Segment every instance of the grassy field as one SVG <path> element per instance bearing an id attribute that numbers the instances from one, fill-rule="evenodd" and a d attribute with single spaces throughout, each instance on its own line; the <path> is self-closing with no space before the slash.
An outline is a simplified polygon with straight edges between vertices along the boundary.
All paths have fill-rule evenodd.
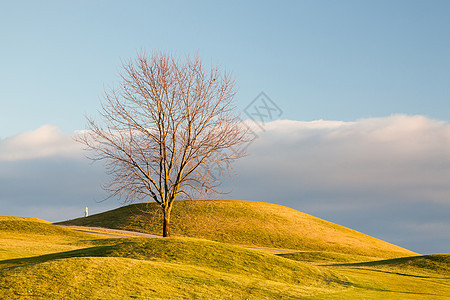
<path id="1" fill-rule="evenodd" d="M 175 204 L 173 213 L 172 234 L 176 236 L 184 236 L 201 238 L 238 245 L 261 247 L 291 249 L 307 251 L 324 251 L 382 258 L 392 258 L 415 255 L 416 253 L 350 229 L 283 206 L 261 202 L 224 200 L 226 201 L 180 201 Z M 161 234 L 161 223 L 157 208 L 154 203 L 129 205 L 118 209 L 91 216 L 63 222 L 60 224 L 102 227 L 131 230 L 156 234 Z"/>
<path id="2" fill-rule="evenodd" d="M 182 211 L 178 211 L 181 220 L 175 228 L 176 237 L 168 238 L 117 237 L 110 238 L 59 227 L 42 220 L 30 218 L 0 217 L 0 299 L 284 299 L 450 299 L 450 254 L 421 256 L 407 250 L 364 235 L 355 231 L 279 206 L 254 202 L 232 201 L 228 203 L 219 201 L 206 203 L 207 207 L 190 206 L 189 224 Z M 105 227 L 131 229 L 123 225 L 129 220 L 134 220 L 132 229 L 151 232 L 157 231 L 157 224 L 153 231 L 142 225 L 143 214 L 136 214 L 136 206 L 130 206 L 87 218 L 67 222 L 72 224 Z M 186 237 L 187 226 L 209 212 L 210 217 L 221 217 L 215 225 L 216 237 L 211 229 L 201 238 Z M 286 232 L 276 232 L 285 228 L 281 224 L 301 224 L 302 220 L 308 224 L 300 227 L 308 232 L 301 235 L 301 229 L 293 228 L 297 241 L 281 241 Z M 273 254 L 269 252 L 242 248 L 239 244 L 268 247 L 295 249 L 294 253 Z M 263 223 L 261 235 L 252 230 L 247 231 L 249 236 L 245 240 L 245 229 Z M 259 236 L 272 236 L 271 242 L 260 243 L 255 239 Z M 347 242 L 346 246 L 332 246 L 331 240 Z M 224 234 L 228 230 L 234 230 L 240 236 L 234 237 Z M 205 225 L 187 231 L 193 236 Z M 309 242 L 307 246 L 295 248 L 301 240 Z M 319 238 L 319 232 L 333 236 Z M 206 219 L 206 224 L 212 224 L 212 219 Z M 237 226 L 230 223 L 235 217 Z M 310 239 L 303 238 L 309 231 Z M 246 212 L 248 225 L 244 222 Z"/>
<path id="3" fill-rule="evenodd" d="M 62 251 L 74 250 L 81 248 L 77 244 L 84 240 L 93 239 L 92 235 L 85 234 L 55 226 L 49 222 L 42 220 L 32 218 L 10 217 L 0 216 L 0 260 L 15 258 L 19 258 L 52 253 Z"/>
<path id="4" fill-rule="evenodd" d="M 352 283 L 352 288 L 339 292 L 315 296 L 314 299 L 450 299 L 450 254 L 440 254 L 438 255 L 432 255 L 405 257 L 393 259 L 385 260 L 343 264 L 332 264 L 324 265 L 339 272 L 339 274 L 346 276 L 348 281 Z M 301 261 L 304 261 L 301 255 L 297 256 L 295 252 L 293 255 L 289 254 L 282 254 L 282 256 Z M 324 254 L 320 259 L 321 262 L 325 256 L 328 263 L 334 255 Z M 342 261 L 342 257 L 338 257 L 337 261 Z"/>
<path id="5" fill-rule="evenodd" d="M 254 298 L 252 299 L 295 298 L 299 295 L 308 296 L 338 291 L 348 288 L 345 284 L 346 278 L 335 271 L 228 244 L 193 238 L 171 238 L 167 239 L 153 238 L 102 238 L 89 234 L 82 234 L 34 219 L 19 219 L 9 218 L 10 225 L 4 225 L 3 235 L 8 237 L 9 243 L 1 246 L 6 254 L 10 248 L 18 249 L 14 241 L 21 245 L 26 240 L 37 247 L 32 252 L 38 253 L 38 247 L 47 242 L 47 249 L 54 247 L 54 252 L 44 251 L 38 255 L 17 255 L 11 252 L 0 261 L 0 299 L 9 299 L 29 297 L 78 299 L 83 298 L 106 299 L 141 298 L 159 299 L 186 298 L 221 299 Z M 44 243 L 41 231 L 47 231 L 53 234 L 53 238 Z M 73 248 L 68 251 L 60 251 L 62 246 Z"/>

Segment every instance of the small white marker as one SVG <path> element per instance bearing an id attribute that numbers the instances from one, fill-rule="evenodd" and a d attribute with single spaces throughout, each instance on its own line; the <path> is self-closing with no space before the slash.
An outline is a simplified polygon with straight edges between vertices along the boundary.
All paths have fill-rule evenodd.
<path id="1" fill-rule="evenodd" d="M 85 215 L 84 213 L 85 217 L 88 217 L 89 213 L 88 212 L 88 207 L 85 207 Z"/>

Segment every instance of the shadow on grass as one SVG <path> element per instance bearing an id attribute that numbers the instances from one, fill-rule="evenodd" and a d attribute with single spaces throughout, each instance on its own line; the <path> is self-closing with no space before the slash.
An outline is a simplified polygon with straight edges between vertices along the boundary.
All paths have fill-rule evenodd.
<path id="1" fill-rule="evenodd" d="M 320 265 L 327 267 L 340 267 L 357 269 L 361 269 L 379 272 L 421 278 L 427 278 L 446 279 L 450 278 L 450 254 L 436 254 L 434 255 L 429 255 L 405 257 L 392 259 L 355 263 L 328 264 Z M 404 269 L 407 272 L 403 272 Z"/>
<path id="2" fill-rule="evenodd" d="M 61 259 L 76 257 L 99 257 L 104 256 L 108 253 L 113 249 L 114 245 L 110 245 L 106 246 L 99 246 L 68 251 L 49 254 L 31 257 L 24 258 L 10 259 L 0 261 L 0 270 L 5 269 L 9 269 L 21 266 L 26 265 L 36 264 L 54 260 Z"/>
<path id="3" fill-rule="evenodd" d="M 349 267 L 352 269 L 356 269 L 370 271 L 388 274 L 391 274 L 403 276 L 418 278 L 431 279 L 450 279 L 450 277 L 445 276 L 431 275 L 427 275 L 411 274 L 399 272 L 391 271 L 376 269 L 360 267 Z"/>
<path id="4" fill-rule="evenodd" d="M 403 294 L 408 295 L 419 295 L 434 296 L 434 297 L 438 295 L 433 293 L 428 293 L 413 291 L 409 291 L 393 290 L 389 289 L 377 288 L 370 287 L 363 285 L 355 284 L 354 287 L 357 288 L 378 292 L 395 293 Z"/>

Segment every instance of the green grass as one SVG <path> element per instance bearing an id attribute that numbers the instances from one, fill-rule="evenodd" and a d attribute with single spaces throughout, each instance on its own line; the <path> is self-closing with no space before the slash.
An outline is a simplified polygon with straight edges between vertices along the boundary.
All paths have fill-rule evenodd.
<path id="1" fill-rule="evenodd" d="M 328 267 L 335 269 L 341 274 L 347 277 L 347 280 L 352 283 L 352 288 L 336 292 L 314 296 L 313 299 L 450 299 L 450 254 L 416 256 L 385 260 L 374 260 L 374 258 L 353 256 L 338 253 L 320 252 L 299 252 L 295 253 L 277 254 L 283 257 L 305 262 L 311 262 L 315 264 L 334 263 Z M 339 262 L 349 262 L 358 260 L 367 262 L 356 263 L 336 264 Z"/>
<path id="2" fill-rule="evenodd" d="M 101 299 L 146 298 L 156 299 L 181 298 L 224 299 L 251 298 L 255 299 L 294 298 L 332 292 L 348 288 L 345 276 L 341 276 L 332 270 L 324 269 L 272 255 L 227 244 L 192 238 L 135 238 L 93 239 L 92 235 L 82 234 L 37 220 L 11 220 L 9 225 L 5 225 L 2 234 L 8 233 L 13 241 L 15 231 L 19 237 L 18 242 L 23 243 L 27 238 L 29 243 L 43 243 L 41 234 L 42 230 L 49 230 L 56 239 L 48 241 L 48 248 L 55 247 L 54 252 L 40 255 L 0 260 L 0 298 L 8 299 L 34 297 L 41 298 L 62 298 L 75 299 L 86 298 Z M 68 251 L 58 251 L 63 243 L 70 243 L 78 248 Z"/>
<path id="3" fill-rule="evenodd" d="M 26 265 L 42 263 L 55 260 L 76 257 L 120 257 L 159 262 L 166 262 L 210 268 L 219 271 L 273 280 L 282 282 L 311 285 L 326 282 L 339 282 L 345 280 L 332 272 L 310 265 L 285 259 L 272 255 L 231 245 L 203 240 L 187 238 L 169 238 L 165 239 L 153 238 L 134 238 L 127 239 L 106 240 L 104 245 L 26 258 L 5 260 L 0 262 L 0 269 L 11 268 Z"/>
<path id="4" fill-rule="evenodd" d="M 416 253 L 350 229 L 283 206 L 268 203 L 247 201 L 182 201 L 176 202 L 172 216 L 173 221 L 171 227 L 172 235 L 201 238 L 238 245 L 273 248 L 290 249 L 305 251 L 323 251 L 381 258 L 392 258 L 415 255 Z M 161 234 L 161 221 L 157 206 L 153 203 L 131 205 L 92 216 L 67 221 L 60 224 L 71 225 L 92 226 L 131 230 L 156 234 Z"/>
<path id="5" fill-rule="evenodd" d="M 354 287 L 353 289 L 332 293 L 325 295 L 319 295 L 313 299 L 355 299 L 359 298 L 370 299 L 450 299 L 450 254 L 440 254 L 438 255 L 429 255 L 408 257 L 386 260 L 346 264 L 337 264 L 330 266 L 339 271 L 340 274 L 347 276 L 348 280 L 352 282 Z"/>
<path id="6" fill-rule="evenodd" d="M 79 258 L 75 257 L 16 268 L 12 270 L 0 270 L 0 296 L 9 299 L 23 298 L 64 299 L 193 299 L 297 299 L 307 296 L 314 296 L 338 290 L 328 284 L 312 286 L 311 285 L 293 284 L 270 280 L 264 280 L 250 276 L 227 273 L 208 268 L 191 265 L 113 257 Z"/>
<path id="7" fill-rule="evenodd" d="M 51 253 L 59 251 L 66 251 L 81 248 L 77 244 L 81 241 L 85 241 L 101 239 L 100 237 L 74 231 L 56 226 L 46 221 L 34 218 L 10 217 L 0 216 L 0 260 L 26 257 Z"/>
<path id="8" fill-rule="evenodd" d="M 406 300 L 433 299 L 450 299 L 450 284 L 448 279 L 435 277 L 428 277 L 404 275 L 374 270 L 345 268 L 339 268 L 339 273 L 346 276 L 353 285 L 351 289 L 344 290 L 332 293 L 317 295 L 310 299 L 389 299 L 398 300 L 402 299 Z"/>
<path id="9" fill-rule="evenodd" d="M 239 244 L 233 239 L 225 243 L 203 239 L 186 237 L 158 238 L 105 238 L 58 227 L 42 220 L 28 218 L 0 217 L 0 268 L 0 299 L 450 299 L 450 255 L 411 256 L 385 260 L 357 253 L 371 252 L 366 249 L 348 253 L 340 252 L 343 248 L 337 247 L 338 251 L 311 250 L 274 255 L 269 252 L 247 249 L 232 244 Z M 253 211 L 246 220 L 251 224 L 260 224 L 270 208 L 273 217 L 264 220 L 266 234 L 283 228 L 278 222 L 287 221 L 291 225 L 293 216 L 298 216 L 311 226 L 305 234 L 321 232 L 341 237 L 343 241 L 354 237 L 352 247 L 366 247 L 366 243 L 379 241 L 325 221 L 284 208 L 262 204 L 259 212 L 253 201 L 249 206 L 241 202 L 247 214 Z M 242 213 L 232 204 L 233 212 L 216 210 L 210 215 L 223 217 L 215 228 L 233 228 L 228 222 L 234 215 L 240 228 L 247 228 Z M 379 243 L 376 250 L 393 255 L 398 249 L 395 245 Z M 113 219 L 103 218 L 111 223 L 107 226 L 95 225 L 102 227 L 112 227 Z M 130 213 L 131 206 L 123 216 L 137 216 Z M 249 241 L 257 236 L 249 230 Z M 325 240 L 316 239 L 322 249 Z M 118 217 L 116 211 L 106 213 Z M 198 221 L 197 216 L 191 214 L 190 218 Z M 206 224 L 211 224 L 211 220 L 205 220 Z M 211 206 L 202 209 L 212 210 Z"/>
<path id="10" fill-rule="evenodd" d="M 341 279 L 328 272 L 307 264 L 294 262 L 272 255 L 227 244 L 196 239 L 189 238 L 147 239 L 135 239 L 123 242 L 112 247 L 108 255 L 141 259 L 147 259 L 205 267 L 220 271 L 264 278 L 277 281 L 301 284 L 315 284 L 327 281 L 340 281 Z"/>

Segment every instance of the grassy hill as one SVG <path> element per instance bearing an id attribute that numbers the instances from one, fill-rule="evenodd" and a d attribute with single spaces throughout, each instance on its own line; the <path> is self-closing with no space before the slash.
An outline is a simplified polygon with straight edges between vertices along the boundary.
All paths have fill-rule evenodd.
<path id="1" fill-rule="evenodd" d="M 310 296 L 338 291 L 349 288 L 346 278 L 331 270 L 228 244 L 192 238 L 170 238 L 166 239 L 154 238 L 102 238 L 89 234 L 82 234 L 69 229 L 61 228 L 41 220 L 22 218 L 9 218 L 3 222 L 1 233 L 9 236 L 9 245 L 1 244 L 0 249 L 15 248 L 25 242 L 54 247 L 53 253 L 15 257 L 0 260 L 0 299 L 28 298 L 111 299 L 138 298 L 163 299 L 223 299 L 252 298 L 257 299 L 294 298 L 299 295 Z M 50 232 L 50 239 L 43 239 L 41 234 L 44 230 Z M 60 251 L 63 245 L 71 245 L 74 249 L 67 251 Z"/>
<path id="2" fill-rule="evenodd" d="M 264 203 L 237 201 L 206 202 L 179 208 L 176 212 L 182 221 L 174 228 L 180 237 L 165 238 L 121 237 L 110 238 L 59 227 L 43 220 L 30 218 L 0 217 L 0 299 L 248 299 L 447 299 L 450 295 L 450 255 L 404 256 L 412 252 L 345 228 L 281 206 Z M 89 221 L 91 226 L 125 228 L 117 226 L 131 220 L 135 230 L 140 222 L 152 226 L 139 211 L 143 207 L 130 206 L 72 222 Z M 256 242 L 257 230 L 250 226 L 261 226 L 262 236 L 271 236 L 272 246 L 290 245 L 282 241 L 283 237 L 298 238 L 292 244 L 297 246 L 299 241 L 308 242 L 307 250 L 275 255 L 270 252 L 242 248 L 234 244 L 261 245 Z M 192 235 L 201 229 L 214 224 L 217 236 L 212 229 L 205 230 L 209 239 L 186 237 L 188 231 Z M 367 255 L 370 254 L 399 255 L 389 260 Z M 286 229 L 296 224 L 308 232 L 302 234 L 299 228 Z M 342 247 L 332 246 L 340 240 L 348 244 Z M 236 231 L 237 237 L 224 233 L 232 229 Z M 197 224 L 204 215 L 206 224 Z M 227 243 L 211 240 L 224 239 Z M 370 248 L 370 243 L 374 243 L 374 248 Z"/>
<path id="3" fill-rule="evenodd" d="M 57 251 L 66 251 L 80 248 L 76 244 L 81 240 L 85 240 L 92 239 L 92 235 L 89 235 L 56 226 L 47 221 L 34 218 L 12 217 L 0 216 L 0 260 L 25 257 L 50 253 Z"/>
<path id="4" fill-rule="evenodd" d="M 172 234 L 176 236 L 184 236 L 201 238 L 239 245 L 274 248 L 293 249 L 305 251 L 324 251 L 344 254 L 382 258 L 392 258 L 415 255 L 416 253 L 350 229 L 283 206 L 263 202 L 241 201 L 226 201 L 180 201 L 175 204 L 172 219 Z M 124 229 L 157 234 L 161 234 L 161 218 L 155 203 L 135 204 L 87 217 L 67 221 L 59 224 L 103 227 L 119 229 Z"/>

